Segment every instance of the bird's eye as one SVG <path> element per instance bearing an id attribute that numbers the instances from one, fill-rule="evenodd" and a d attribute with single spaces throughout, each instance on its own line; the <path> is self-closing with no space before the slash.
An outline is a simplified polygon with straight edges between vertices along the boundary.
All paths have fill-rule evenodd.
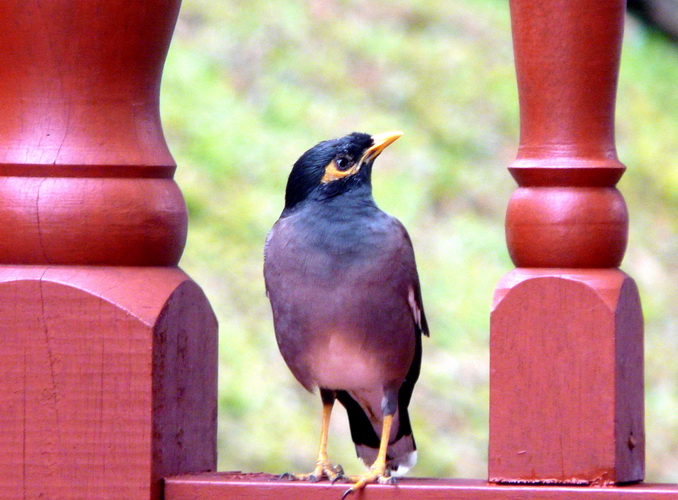
<path id="1" fill-rule="evenodd" d="M 352 158 L 349 156 L 340 156 L 332 159 L 327 165 L 323 176 L 321 180 L 323 184 L 349 176 L 354 172 Z"/>
<path id="2" fill-rule="evenodd" d="M 336 166 L 339 171 L 344 171 L 349 168 L 350 164 L 350 161 L 345 157 L 340 157 L 335 160 L 335 162 Z"/>

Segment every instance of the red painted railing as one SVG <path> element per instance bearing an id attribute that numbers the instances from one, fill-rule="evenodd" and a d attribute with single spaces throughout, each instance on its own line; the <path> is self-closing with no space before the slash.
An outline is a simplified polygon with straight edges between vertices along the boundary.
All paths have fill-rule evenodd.
<path id="1" fill-rule="evenodd" d="M 515 483 L 602 484 L 639 481 L 644 478 L 643 317 L 635 281 L 618 269 L 627 246 L 628 216 L 624 199 L 615 186 L 625 170 L 616 155 L 614 136 L 614 109 L 624 18 L 624 0 L 541 1 L 512 0 L 511 11 L 521 114 L 521 129 L 518 156 L 508 169 L 519 184 L 509 203 L 505 226 L 508 248 L 517 269 L 505 276 L 496 289 L 491 320 L 490 436 L 489 475 L 491 481 Z"/>
<path id="2" fill-rule="evenodd" d="M 175 165 L 163 138 L 158 109 L 160 75 L 179 8 L 179 0 L 66 0 L 61 1 L 7 0 L 0 4 L 0 498 L 159 498 L 162 476 L 216 468 L 216 320 L 200 288 L 176 267 L 185 244 L 187 216 L 182 194 L 172 178 Z"/>
<path id="3" fill-rule="evenodd" d="M 172 179 L 175 166 L 164 140 L 158 114 L 159 80 L 180 0 L 71 0 L 59 2 L 8 0 L 0 5 L 0 320 L 0 498 L 90 498 L 337 498 L 346 486 L 282 481 L 263 474 L 216 473 L 216 321 L 199 287 L 176 267 L 185 243 L 186 213 L 181 193 Z M 507 209 L 507 241 L 516 269 L 503 278 L 496 290 L 491 325 L 491 399 L 489 481 L 483 480 L 404 479 L 397 485 L 372 485 L 359 495 L 365 498 L 521 499 L 526 498 L 676 498 L 678 485 L 642 485 L 583 488 L 571 484 L 604 485 L 642 481 L 644 468 L 642 314 L 634 281 L 617 268 L 625 251 L 628 220 L 623 197 L 614 187 L 625 169 L 615 156 L 613 117 L 624 5 L 622 0 L 511 0 L 521 111 L 521 136 L 518 158 L 509 168 L 519 185 Z"/>

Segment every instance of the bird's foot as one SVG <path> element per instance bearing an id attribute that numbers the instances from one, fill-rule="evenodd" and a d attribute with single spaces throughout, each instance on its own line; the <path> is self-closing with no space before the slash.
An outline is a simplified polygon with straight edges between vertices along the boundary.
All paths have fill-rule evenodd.
<path id="1" fill-rule="evenodd" d="M 352 476 L 348 479 L 354 483 L 351 487 L 346 490 L 342 496 L 342 500 L 352 493 L 363 489 L 368 484 L 374 483 L 385 484 L 396 484 L 396 478 L 386 473 L 384 467 L 373 466 L 367 473 L 357 476 Z"/>
<path id="2" fill-rule="evenodd" d="M 280 476 L 280 479 L 298 480 L 302 481 L 317 482 L 325 478 L 334 483 L 345 479 L 346 477 L 342 466 L 340 465 L 333 466 L 328 460 L 319 460 L 316 464 L 315 468 L 311 473 L 305 474 L 297 474 L 285 473 Z"/>

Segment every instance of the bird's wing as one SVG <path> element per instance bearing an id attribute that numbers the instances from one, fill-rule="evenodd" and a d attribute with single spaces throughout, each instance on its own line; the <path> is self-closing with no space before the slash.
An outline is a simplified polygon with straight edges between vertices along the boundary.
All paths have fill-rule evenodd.
<path id="1" fill-rule="evenodd" d="M 417 328 L 419 333 L 429 337 L 429 329 L 424 309 L 420 283 L 417 270 L 413 247 L 410 236 L 404 226 L 400 222 L 396 220 L 399 229 L 402 237 L 405 248 L 403 259 L 403 265 L 407 271 L 410 282 L 408 290 L 408 302 Z"/>
<path id="2" fill-rule="evenodd" d="M 267 259 L 269 251 L 270 242 L 274 234 L 277 224 L 272 227 L 272 228 L 267 235 L 264 246 L 264 274 L 265 292 L 267 297 L 269 297 L 269 285 L 268 280 L 266 276 L 267 263 Z"/>
<path id="3" fill-rule="evenodd" d="M 264 245 L 264 264 L 263 268 L 264 272 L 264 277 L 266 296 L 270 298 L 270 284 L 268 275 L 272 267 L 270 258 L 271 250 L 275 240 L 277 240 L 277 245 L 287 245 L 287 241 L 280 242 L 280 240 L 287 240 L 289 237 L 289 231 L 285 231 L 286 223 L 285 225 L 285 220 L 282 216 L 276 222 L 268 233 Z"/>

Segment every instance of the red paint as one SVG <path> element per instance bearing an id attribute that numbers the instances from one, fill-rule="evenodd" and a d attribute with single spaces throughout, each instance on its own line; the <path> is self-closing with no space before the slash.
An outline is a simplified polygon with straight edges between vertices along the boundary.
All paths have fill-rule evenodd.
<path id="1" fill-rule="evenodd" d="M 172 178 L 175 165 L 165 143 L 159 119 L 158 102 L 161 71 L 180 4 L 179 0 L 72 0 L 66 1 L 10 0 L 0 3 L 0 344 L 0 495 L 4 498 L 160 498 L 162 476 L 216 468 L 217 337 L 215 317 L 201 289 L 177 267 L 186 237 L 186 208 L 180 191 Z"/>
<path id="2" fill-rule="evenodd" d="M 3 347 L 0 353 L 0 407 L 0 485 L 5 498 L 152 498 L 160 477 L 182 471 L 213 470 L 215 465 L 216 393 L 216 323 L 201 289 L 178 269 L 78 267 L 0 266 L 0 319 Z"/>
<path id="3" fill-rule="evenodd" d="M 498 284 L 492 316 L 491 357 L 490 480 L 502 482 L 534 482 L 564 484 L 602 484 L 643 479 L 644 461 L 642 343 L 642 320 L 636 287 L 632 279 L 617 269 L 581 270 L 516 269 Z M 633 449 L 626 446 L 632 437 L 637 441 Z"/>
<path id="4" fill-rule="evenodd" d="M 185 205 L 172 177 L 175 166 L 163 138 L 157 109 L 160 74 L 179 6 L 179 0 L 73 0 L 66 2 L 7 0 L 0 5 L 0 259 L 0 408 L 0 492 L 11 498 L 160 498 L 162 477 L 214 469 L 216 462 L 216 320 L 200 288 L 175 266 L 183 249 L 186 227 Z M 499 282 L 493 307 L 491 341 L 490 479 L 500 482 L 604 484 L 642 479 L 644 464 L 642 376 L 642 314 L 634 281 L 617 269 L 626 245 L 627 212 L 615 185 L 625 169 L 615 157 L 613 133 L 614 102 L 624 2 L 603 0 L 511 1 L 521 106 L 521 142 L 517 160 L 509 167 L 519 186 L 506 218 L 509 249 L 518 268 Z M 642 485 L 600 488 L 493 485 L 483 481 L 404 479 L 397 485 L 371 485 L 359 498 L 556 499 L 573 498 L 676 498 L 677 485 Z M 338 498 L 347 486 L 280 481 L 263 476 L 221 474 L 168 477 L 165 483 L 165 498 Z"/>
<path id="5" fill-rule="evenodd" d="M 20 264 L 176 265 L 182 253 L 186 235 L 187 214 L 181 193 L 172 179 L 175 164 L 165 142 L 159 117 L 159 88 L 161 72 L 180 4 L 179 0 L 133 2 L 126 0 L 48 2 L 9 0 L 0 5 L 0 191 L 0 263 Z"/>
<path id="6" fill-rule="evenodd" d="M 678 485 L 668 485 L 646 484 L 616 487 L 534 486 L 493 485 L 481 480 L 455 479 L 435 479 L 401 478 L 396 485 L 371 485 L 355 496 L 356 500 L 391 500 L 395 499 L 422 500 L 559 500 L 581 499 L 620 500 L 643 498 L 648 500 L 677 498 Z M 254 500 L 337 500 L 346 488 L 345 484 L 294 482 L 279 480 L 274 476 L 263 474 L 247 474 L 224 472 L 172 477 L 165 480 L 165 499 L 170 500 L 216 500 L 238 498 Z"/>
<path id="7" fill-rule="evenodd" d="M 187 228 L 187 212 L 181 192 L 173 179 L 21 177 L 0 177 L 0 259 L 0 263 L 17 264 L 64 264 L 172 266 L 178 263 L 184 248 Z"/>
<path id="8" fill-rule="evenodd" d="M 3 118 L 0 122 L 0 175 L 107 177 L 171 177 L 175 166 L 163 137 L 158 108 L 160 76 L 180 5 L 179 0 L 154 0 L 139 2 L 124 0 L 71 0 L 67 2 L 43 2 L 35 0 L 8 0 L 0 3 L 0 61 L 0 106 Z"/>
<path id="9" fill-rule="evenodd" d="M 625 251 L 628 231 L 628 216 L 624 199 L 615 187 L 576 187 L 554 186 L 550 187 L 519 187 L 510 199 L 506 219 L 506 236 L 511 258 L 517 267 L 606 268 L 620 266 Z"/>
<path id="10" fill-rule="evenodd" d="M 605 484 L 638 481 L 644 478 L 643 370 L 643 318 L 634 280 L 616 268 L 621 264 L 627 243 L 628 215 L 623 197 L 615 187 L 625 168 L 616 157 L 614 138 L 614 106 L 623 26 L 624 4 L 623 0 L 548 0 L 536 3 L 526 0 L 510 0 L 521 113 L 521 137 L 516 161 L 509 168 L 519 186 L 509 202 L 506 220 L 507 245 L 517 269 L 505 276 L 496 288 L 491 320 L 491 344 L 489 480 L 506 483 L 580 484 Z"/>

